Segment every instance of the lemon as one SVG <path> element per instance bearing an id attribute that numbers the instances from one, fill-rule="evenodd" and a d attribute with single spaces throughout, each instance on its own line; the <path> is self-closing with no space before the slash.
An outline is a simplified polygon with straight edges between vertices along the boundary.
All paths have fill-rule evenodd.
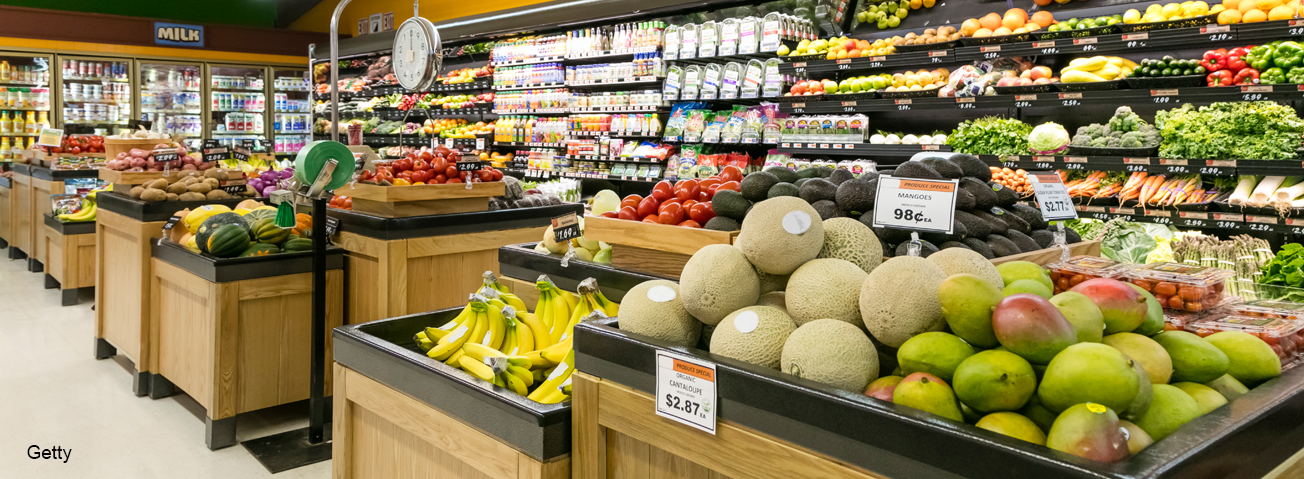
<path id="1" fill-rule="evenodd" d="M 1133 24 L 1139 22 L 1141 18 L 1141 14 L 1138 10 L 1134 9 L 1130 9 L 1124 13 L 1123 18 L 1123 22 L 1129 24 Z"/>
<path id="2" fill-rule="evenodd" d="M 1181 8 L 1180 4 L 1166 4 L 1162 9 L 1160 13 L 1163 17 L 1168 18 L 1175 17 L 1181 13 Z"/>
<path id="3" fill-rule="evenodd" d="M 1159 14 L 1162 10 L 1162 6 L 1158 4 L 1153 4 L 1146 8 L 1145 14 Z"/>
<path id="4" fill-rule="evenodd" d="M 1209 14 L 1210 9 L 1209 5 L 1203 1 L 1195 1 L 1191 6 L 1186 9 L 1187 14 L 1191 16 L 1201 16 Z"/>
<path id="5" fill-rule="evenodd" d="M 1159 14 L 1148 13 L 1142 17 L 1141 22 L 1144 23 L 1152 23 L 1163 22 L 1167 20 Z"/>

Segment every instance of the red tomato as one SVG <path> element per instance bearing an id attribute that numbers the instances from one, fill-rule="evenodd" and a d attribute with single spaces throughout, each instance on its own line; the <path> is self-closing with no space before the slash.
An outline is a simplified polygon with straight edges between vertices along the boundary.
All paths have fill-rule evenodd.
<path id="1" fill-rule="evenodd" d="M 349 209 L 351 210 L 353 203 L 353 201 L 351 197 L 346 197 L 343 202 L 343 208 L 345 209 Z"/>
<path id="2" fill-rule="evenodd" d="M 634 206 L 622 206 L 618 214 L 618 218 L 624 220 L 638 221 L 639 217 L 637 211 Z"/>
<path id="3" fill-rule="evenodd" d="M 502 180 L 504 175 L 502 171 L 501 171 L 494 169 L 492 172 L 494 177 L 493 181 L 500 181 Z"/>
<path id="4" fill-rule="evenodd" d="M 699 180 L 698 184 L 700 191 L 708 191 L 712 186 L 717 185 L 724 182 L 717 177 L 710 177 L 710 178 Z"/>
<path id="5" fill-rule="evenodd" d="M 664 202 L 659 205 L 657 209 L 657 213 L 660 213 L 665 210 L 666 207 L 671 204 L 678 204 L 682 209 L 682 202 L 679 201 L 678 198 L 673 198 Z"/>
<path id="6" fill-rule="evenodd" d="M 451 178 L 446 181 L 446 183 L 451 184 L 456 183 L 458 184 L 463 183 L 462 179 L 458 178 Z"/>
<path id="7" fill-rule="evenodd" d="M 740 193 L 740 183 L 737 181 L 728 181 L 721 184 L 717 190 L 722 189 L 732 190 Z"/>
<path id="8" fill-rule="evenodd" d="M 699 187 L 697 179 L 690 179 L 678 182 L 674 187 L 675 196 L 680 200 L 694 199 L 698 197 Z"/>
<path id="9" fill-rule="evenodd" d="M 697 199 L 698 202 L 709 202 L 713 195 L 709 194 L 704 190 L 699 192 L 699 195 Z"/>
<path id="10" fill-rule="evenodd" d="M 648 215 L 641 221 L 654 224 L 660 224 L 659 220 L 657 215 Z"/>
<path id="11" fill-rule="evenodd" d="M 693 228 L 702 228 L 702 225 L 695 220 L 689 219 L 690 220 L 685 220 L 679 223 L 678 226 L 688 227 Z"/>
<path id="12" fill-rule="evenodd" d="M 637 208 L 638 204 L 643 200 L 642 196 L 635 194 L 627 196 L 620 202 L 620 207 L 631 206 Z"/>
<path id="13" fill-rule="evenodd" d="M 715 194 L 720 186 L 720 183 L 710 185 L 707 189 L 703 190 L 708 201 L 712 199 Z"/>
<path id="14" fill-rule="evenodd" d="M 81 151 L 81 147 L 77 146 L 71 146 L 73 147 L 69 148 L 69 153 L 74 154 L 79 154 Z"/>
<path id="15" fill-rule="evenodd" d="M 682 206 L 686 212 L 690 211 L 693 206 L 699 203 L 699 201 L 695 199 L 690 199 L 682 202 Z"/>
<path id="16" fill-rule="evenodd" d="M 653 216 L 657 214 L 657 211 L 660 204 L 656 198 L 650 196 L 650 197 L 645 198 L 638 204 L 637 211 L 639 217 Z"/>
<path id="17" fill-rule="evenodd" d="M 681 204 L 676 202 L 668 202 L 665 209 L 659 213 L 659 223 L 667 225 L 676 225 L 682 221 L 684 216 L 684 212 Z"/>
<path id="18" fill-rule="evenodd" d="M 393 165 L 396 170 L 401 172 L 411 170 L 413 169 L 413 163 L 410 159 L 405 158 L 394 161 Z"/>
<path id="19" fill-rule="evenodd" d="M 447 178 L 454 179 L 459 179 L 460 181 L 460 176 L 457 170 L 455 165 L 450 165 L 445 169 L 444 173 Z"/>
<path id="20" fill-rule="evenodd" d="M 689 211 L 690 218 L 700 224 L 706 224 L 708 221 L 716 216 L 710 203 L 696 203 Z"/>
<path id="21" fill-rule="evenodd" d="M 618 218 L 618 213 L 613 211 L 609 211 L 601 214 L 600 216 L 606 218 L 611 218 L 615 219 Z"/>
<path id="22" fill-rule="evenodd" d="M 426 162 L 430 162 L 434 157 L 430 151 L 422 151 L 416 156 L 421 160 L 425 160 Z"/>
<path id="23" fill-rule="evenodd" d="M 435 183 L 442 184 L 446 182 L 447 178 L 444 174 L 440 173 L 441 174 L 436 174 L 433 180 Z"/>
<path id="24" fill-rule="evenodd" d="M 437 157 L 429 162 L 430 169 L 437 172 L 442 172 L 446 170 L 448 166 L 447 161 L 441 157 Z"/>
<path id="25" fill-rule="evenodd" d="M 487 170 L 481 170 L 477 172 L 478 179 L 483 182 L 493 181 L 494 176 L 492 172 Z"/>
<path id="26" fill-rule="evenodd" d="M 427 171 L 430 167 L 430 163 L 420 159 L 412 163 L 412 169 L 415 171 Z"/>
<path id="27" fill-rule="evenodd" d="M 740 182 L 743 178 L 743 173 L 741 169 L 733 165 L 729 165 L 724 167 L 718 176 L 723 182 L 731 182 L 729 181 Z"/>
<path id="28" fill-rule="evenodd" d="M 663 201 L 675 196 L 672 190 L 671 184 L 667 180 L 662 180 L 655 185 L 650 195 L 655 198 L 658 202 Z"/>

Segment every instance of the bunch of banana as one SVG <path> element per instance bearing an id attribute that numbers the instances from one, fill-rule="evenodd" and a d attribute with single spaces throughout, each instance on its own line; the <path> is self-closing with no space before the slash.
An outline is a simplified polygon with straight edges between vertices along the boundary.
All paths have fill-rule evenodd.
<path id="1" fill-rule="evenodd" d="M 82 199 L 81 209 L 77 213 L 57 214 L 58 219 L 64 222 L 72 222 L 95 221 L 96 217 L 97 206 L 93 196 L 89 195 Z"/>
<path id="2" fill-rule="evenodd" d="M 510 290 L 505 286 L 498 282 L 496 276 L 490 271 L 485 271 L 483 274 L 483 283 L 484 287 L 488 287 L 503 293 L 510 293 Z M 524 308 L 520 309 L 524 311 Z"/>
<path id="3" fill-rule="evenodd" d="M 577 290 L 580 297 L 568 320 L 559 340 L 563 340 L 569 338 L 575 326 L 596 312 L 602 313 L 600 317 L 613 317 L 617 315 L 619 307 L 617 303 L 611 301 L 603 295 L 594 278 L 587 278 L 579 284 Z"/>
<path id="4" fill-rule="evenodd" d="M 539 299 L 534 311 L 541 321 L 548 329 L 551 344 L 560 342 L 563 334 L 578 303 L 578 299 L 573 295 L 559 288 L 545 275 L 541 275 L 536 282 L 536 288 L 540 291 Z"/>

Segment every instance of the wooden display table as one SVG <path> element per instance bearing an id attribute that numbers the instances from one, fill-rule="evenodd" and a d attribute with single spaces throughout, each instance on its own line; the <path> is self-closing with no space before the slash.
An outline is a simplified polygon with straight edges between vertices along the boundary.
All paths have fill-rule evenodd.
<path id="1" fill-rule="evenodd" d="M 513 479 L 566 479 L 571 477 L 571 408 L 569 403 L 543 405 L 487 383 L 426 356 L 413 342 L 412 334 L 421 328 L 447 322 L 459 312 L 461 307 L 336 328 L 333 334 L 335 349 L 332 468 L 335 479 L 408 479 L 438 477 Z"/>
<path id="2" fill-rule="evenodd" d="M 620 269 L 611 265 L 571 258 L 564 267 L 561 263 L 562 255 L 545 253 L 534 250 L 535 242 L 503 246 L 498 251 L 500 274 L 497 279 L 532 308 L 537 302 L 539 293 L 536 284 L 539 276 L 546 275 L 562 290 L 575 292 L 580 282 L 588 278 L 595 278 L 605 297 L 619 303 L 628 290 L 643 282 L 666 278 Z"/>
<path id="3" fill-rule="evenodd" d="M 47 213 L 43 216 L 42 227 L 43 235 L 40 241 L 45 252 L 47 252 L 45 266 L 46 288 L 58 287 L 61 291 L 61 303 L 64 307 L 78 304 L 78 290 L 95 287 L 96 281 L 95 259 L 96 255 L 96 227 L 94 221 L 67 223 L 61 222 L 51 213 Z"/>
<path id="4" fill-rule="evenodd" d="M 44 216 L 52 212 L 51 195 L 65 194 L 65 180 L 73 178 L 98 178 L 98 170 L 54 170 L 44 167 L 28 166 L 30 177 L 30 217 L 28 221 L 31 250 L 24 250 L 29 256 L 29 270 L 33 272 L 41 272 L 48 261 L 45 241 Z"/>
<path id="5" fill-rule="evenodd" d="M 11 179 L 6 177 L 0 177 L 0 248 L 7 248 L 9 245 L 8 239 L 12 237 L 11 230 L 13 222 L 11 208 L 11 203 L 13 183 Z"/>
<path id="6" fill-rule="evenodd" d="M 486 183 L 471 183 L 469 189 L 465 183 L 400 186 L 383 186 L 358 183 L 352 183 L 335 191 L 336 195 L 346 196 L 353 199 L 353 211 L 388 218 L 418 217 L 459 213 L 487 211 L 489 197 L 502 196 L 505 191 L 505 184 L 501 182 L 488 182 Z"/>
<path id="7" fill-rule="evenodd" d="M 9 204 L 9 217 L 11 221 L 9 231 L 10 236 L 5 238 L 10 243 L 9 259 L 26 259 L 31 255 L 34 241 L 33 236 L 32 214 L 31 165 L 14 163 L 14 174 L 11 179 L 11 184 Z M 29 270 L 33 264 L 29 259 Z"/>
<path id="8" fill-rule="evenodd" d="M 612 265 L 622 269 L 632 270 L 677 280 L 684 266 L 691 256 L 705 246 L 715 244 L 733 244 L 739 233 L 649 223 L 592 216 L 585 216 L 584 237 L 594 241 L 601 241 L 612 245 Z"/>
<path id="9" fill-rule="evenodd" d="M 1061 261 L 1062 255 L 1062 250 L 1059 246 L 1045 249 L 993 259 L 992 263 L 997 265 L 1008 262 L 1017 261 L 1029 261 L 1040 265 L 1044 265 Z M 1070 257 L 1081 255 L 1100 257 L 1101 253 L 1101 241 L 1085 241 L 1068 245 Z"/>
<path id="10" fill-rule="evenodd" d="M 1226 405 L 1196 419 L 1132 457 L 1113 464 L 1084 459 L 923 412 L 746 363 L 620 331 L 617 319 L 584 322 L 575 327 L 576 372 L 573 377 L 574 477 L 581 479 L 643 477 L 714 478 L 930 478 L 1035 478 L 1114 479 L 1295 477 L 1304 437 L 1304 424 L 1296 419 L 1304 407 L 1304 368 L 1293 368 Z M 656 352 L 670 352 L 715 365 L 716 398 L 709 406 L 718 416 L 715 436 L 656 414 Z"/>
<path id="11" fill-rule="evenodd" d="M 583 206 L 576 203 L 543 207 L 403 218 L 388 218 L 332 208 L 327 213 L 341 223 L 334 243 L 347 251 L 346 323 L 355 324 L 402 315 L 464 305 L 468 294 L 479 289 L 484 271 L 499 272 L 497 249 L 502 246 L 540 239 L 553 217 L 582 212 Z"/>
<path id="12" fill-rule="evenodd" d="M 236 444 L 236 414 L 304 400 L 309 397 L 312 291 L 311 252 L 284 253 L 255 257 L 220 259 L 193 253 L 174 243 L 154 244 L 149 310 L 151 397 L 168 397 L 179 387 L 207 410 L 205 443 L 212 451 Z M 326 328 L 342 326 L 343 251 L 328 247 L 326 282 Z M 332 345 L 327 337 L 326 355 Z M 326 377 L 326 388 L 330 389 L 330 376 Z"/>
<path id="13" fill-rule="evenodd" d="M 152 277 L 151 245 L 162 237 L 162 227 L 177 211 L 209 204 L 223 204 L 233 208 L 241 199 L 203 201 L 150 203 L 126 196 L 123 191 L 97 193 L 96 250 L 96 298 L 95 359 L 104 359 L 122 353 L 133 362 L 136 370 L 133 374 L 133 390 L 139 397 L 150 393 L 150 361 L 148 308 L 151 297 L 150 281 Z"/>

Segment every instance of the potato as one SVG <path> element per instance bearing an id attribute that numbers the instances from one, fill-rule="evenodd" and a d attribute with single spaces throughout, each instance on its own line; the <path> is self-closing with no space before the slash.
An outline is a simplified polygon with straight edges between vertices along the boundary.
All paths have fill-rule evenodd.
<path id="1" fill-rule="evenodd" d="M 175 193 L 169 192 L 166 195 L 166 201 L 177 201 L 179 197 L 179 195 Z"/>
<path id="2" fill-rule="evenodd" d="M 188 192 L 179 196 L 179 201 L 201 201 L 208 200 L 206 196 L 202 194 L 193 192 Z"/>
<path id="3" fill-rule="evenodd" d="M 147 188 L 140 194 L 140 199 L 151 202 L 158 202 L 167 201 L 167 194 L 163 189 Z"/>
<path id="4" fill-rule="evenodd" d="M 129 192 L 129 196 L 139 199 L 141 195 L 145 188 L 141 186 L 134 186 Z"/>
<path id="5" fill-rule="evenodd" d="M 207 178 L 211 178 L 216 179 L 222 181 L 228 180 L 229 178 L 225 170 L 214 168 L 205 171 L 204 176 Z"/>
<path id="6" fill-rule="evenodd" d="M 188 191 L 197 193 L 202 194 L 206 194 L 214 189 L 207 183 L 197 183 L 190 185 L 187 189 Z"/>
<path id="7" fill-rule="evenodd" d="M 938 33 L 938 31 L 939 30 L 930 28 L 925 30 L 924 34 L 927 35 L 933 35 Z"/>
<path id="8" fill-rule="evenodd" d="M 151 189 L 166 190 L 169 184 L 166 179 L 157 179 L 146 184 L 144 188 Z"/>
<path id="9" fill-rule="evenodd" d="M 170 185 L 166 188 L 166 192 L 174 194 L 180 194 L 186 192 L 187 188 L 185 184 L 181 182 L 177 182 Z"/>
<path id="10" fill-rule="evenodd" d="M 193 176 L 190 177 L 187 177 L 183 178 L 180 182 L 187 186 L 191 185 L 202 180 Z"/>
<path id="11" fill-rule="evenodd" d="M 210 189 L 216 189 L 221 186 L 219 180 L 212 178 L 206 178 L 201 182 L 208 184 L 210 187 Z"/>
<path id="12" fill-rule="evenodd" d="M 225 191 L 220 189 L 215 189 L 207 192 L 206 198 L 210 200 L 229 199 L 231 198 L 231 195 Z"/>

